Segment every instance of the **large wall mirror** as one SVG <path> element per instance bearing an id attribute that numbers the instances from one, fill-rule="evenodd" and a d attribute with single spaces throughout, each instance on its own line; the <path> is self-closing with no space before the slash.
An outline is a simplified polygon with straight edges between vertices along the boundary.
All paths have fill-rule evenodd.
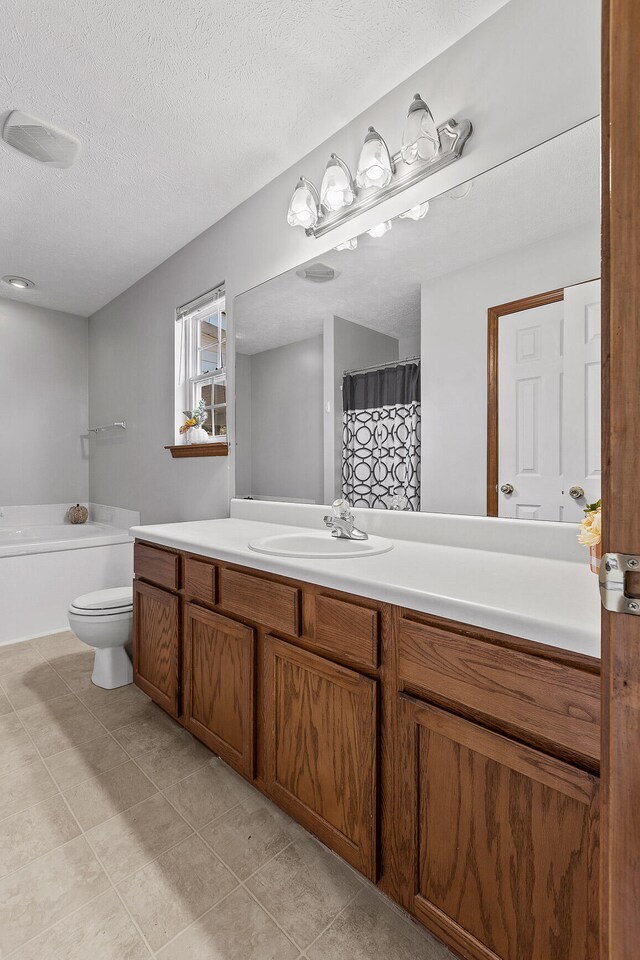
<path id="1" fill-rule="evenodd" d="M 326 504 L 342 494 L 356 506 L 547 520 L 580 520 L 585 504 L 599 498 L 600 397 L 600 129 L 597 117 L 485 173 L 357 239 L 357 245 L 330 251 L 236 298 L 234 308 L 236 338 L 236 495 Z"/>

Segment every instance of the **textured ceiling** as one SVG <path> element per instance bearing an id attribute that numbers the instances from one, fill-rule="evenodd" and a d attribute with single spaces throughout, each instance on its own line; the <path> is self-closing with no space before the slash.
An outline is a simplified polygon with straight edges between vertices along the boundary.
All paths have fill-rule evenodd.
<path id="1" fill-rule="evenodd" d="M 2 0 L 2 28 L 0 32 L 0 123 L 11 109 L 20 109 L 69 131 L 81 139 L 84 148 L 78 163 L 68 171 L 45 169 L 0 143 L 0 273 L 31 277 L 38 287 L 14 298 L 88 316 L 288 167 L 388 91 L 505 4 L 506 0 L 240 0 L 48 0 L 44 3 Z M 3 284 L 2 296 L 13 295 Z"/>
<path id="2" fill-rule="evenodd" d="M 600 213 L 600 123 L 596 118 L 476 178 L 468 198 L 456 200 L 445 195 L 432 201 L 427 217 L 417 222 L 405 219 L 394 220 L 391 231 L 376 239 L 363 234 L 355 251 L 328 252 L 318 259 L 341 273 L 336 279 L 321 285 L 302 280 L 292 270 L 236 298 L 234 312 L 239 353 L 252 354 L 321 333 L 324 319 L 334 314 L 399 338 L 420 336 L 421 283 L 587 224 L 597 225 Z"/>

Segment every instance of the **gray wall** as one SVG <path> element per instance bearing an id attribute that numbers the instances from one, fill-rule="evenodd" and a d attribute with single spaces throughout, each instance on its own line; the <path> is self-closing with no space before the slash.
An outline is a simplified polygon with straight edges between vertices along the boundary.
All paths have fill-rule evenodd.
<path id="1" fill-rule="evenodd" d="M 251 493 L 254 497 L 292 499 L 323 503 L 323 445 L 322 422 L 323 384 L 323 358 L 322 335 L 255 354 L 250 358 L 251 374 Z"/>
<path id="2" fill-rule="evenodd" d="M 422 509 L 428 511 L 486 516 L 487 414 L 487 312 L 489 307 L 595 278 L 600 275 L 600 231 L 597 225 L 587 226 L 511 252 L 507 255 L 444 276 L 422 288 Z"/>
<path id="3" fill-rule="evenodd" d="M 128 419 L 128 432 L 117 440 L 97 442 L 92 450 L 90 484 L 92 500 L 141 511 L 143 522 L 227 515 L 229 491 L 233 492 L 234 436 L 232 428 L 229 464 L 222 458 L 173 460 L 163 446 L 173 440 L 175 428 L 174 391 L 174 308 L 225 279 L 232 328 L 232 303 L 234 296 L 292 267 L 420 201 L 436 195 L 600 112 L 600 47 L 598 0 L 511 0 L 501 10 L 374 105 L 320 146 L 93 316 L 90 322 L 90 411 L 92 420 Z M 329 152 L 335 151 L 354 167 L 367 126 L 372 123 L 387 139 L 393 152 L 398 148 L 407 107 L 417 89 L 429 99 L 438 120 L 450 117 L 471 118 L 475 130 L 462 159 L 410 190 L 316 241 L 286 224 L 286 210 L 293 187 L 301 172 L 319 185 Z M 234 388 L 234 368 L 229 371 L 231 395 Z"/>
<path id="4" fill-rule="evenodd" d="M 86 318 L 41 308 L 2 298 L 0 302 L 0 446 L 3 452 L 0 461 L 0 506 L 87 501 L 89 497 L 88 428 L 88 322 Z"/>
<path id="5" fill-rule="evenodd" d="M 342 421 L 342 380 L 345 371 L 399 359 L 399 341 L 394 338 L 340 317 L 335 316 L 325 322 L 324 419 L 325 440 L 324 475 L 325 480 L 324 499 L 328 504 L 341 495 Z"/>

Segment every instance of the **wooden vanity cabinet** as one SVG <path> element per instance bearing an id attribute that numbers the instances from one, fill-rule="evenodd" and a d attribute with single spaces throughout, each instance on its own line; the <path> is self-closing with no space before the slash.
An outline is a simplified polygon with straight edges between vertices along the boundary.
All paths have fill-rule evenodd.
<path id="1" fill-rule="evenodd" d="M 406 874 L 403 899 L 407 908 L 463 955 L 474 960 L 589 960 L 598 956 L 598 779 L 586 772 L 435 707 L 402 695 L 399 699 L 403 753 L 399 765 L 400 821 L 405 834 Z"/>
<path id="2" fill-rule="evenodd" d="M 254 700 L 255 632 L 252 628 L 191 603 L 186 603 L 184 617 L 184 711 L 183 724 L 218 755 L 241 773 L 252 779 L 254 774 Z"/>
<path id="3" fill-rule="evenodd" d="M 588 657 L 216 560 L 138 542 L 134 587 L 134 680 L 152 699 L 316 836 L 397 901 L 466 960 L 598 960 L 598 788 L 600 717 L 599 664 Z"/>
<path id="4" fill-rule="evenodd" d="M 264 695 L 266 778 L 267 793 L 284 809 L 371 880 L 376 881 L 376 793 L 377 681 L 268 635 L 264 644 Z"/>

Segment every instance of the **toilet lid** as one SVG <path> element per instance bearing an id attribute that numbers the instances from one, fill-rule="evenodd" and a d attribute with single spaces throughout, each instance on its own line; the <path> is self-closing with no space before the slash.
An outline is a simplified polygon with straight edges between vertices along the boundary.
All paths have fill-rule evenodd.
<path id="1" fill-rule="evenodd" d="M 131 586 L 126 586 L 97 591 L 80 596 L 72 602 L 71 607 L 79 611 L 116 612 L 125 609 L 131 609 L 133 601 L 133 592 Z"/>

